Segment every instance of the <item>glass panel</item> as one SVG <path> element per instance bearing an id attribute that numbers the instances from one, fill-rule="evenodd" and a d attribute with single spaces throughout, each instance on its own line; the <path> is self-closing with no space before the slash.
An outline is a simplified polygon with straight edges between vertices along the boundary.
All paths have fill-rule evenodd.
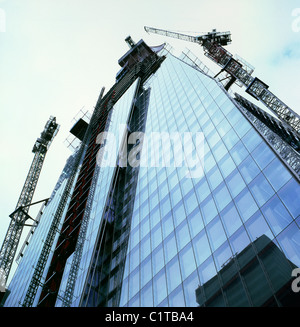
<path id="1" fill-rule="evenodd" d="M 184 307 L 185 305 L 184 297 L 183 292 L 181 284 L 176 290 L 169 295 L 169 303 L 170 307 Z"/>
<path id="2" fill-rule="evenodd" d="M 259 206 L 263 205 L 273 196 L 275 192 L 271 186 L 262 173 L 261 172 L 249 185 L 249 187 L 251 191 Z"/>
<path id="3" fill-rule="evenodd" d="M 184 198 L 185 207 L 186 209 L 186 213 L 189 215 L 194 209 L 198 207 L 198 202 L 193 190 Z"/>
<path id="4" fill-rule="evenodd" d="M 217 268 L 218 271 L 222 269 L 229 261 L 229 260 L 232 256 L 232 252 L 230 248 L 229 243 L 226 241 L 218 250 L 214 252 L 213 256 L 214 256 Z"/>
<path id="5" fill-rule="evenodd" d="M 210 193 L 210 189 L 208 184 L 205 178 L 203 178 L 196 184 L 195 189 L 197 197 L 199 201 L 200 202 L 204 200 Z"/>
<path id="6" fill-rule="evenodd" d="M 242 175 L 246 182 L 246 183 L 250 183 L 260 172 L 260 170 L 251 156 L 248 156 L 239 167 L 239 169 Z"/>
<path id="7" fill-rule="evenodd" d="M 245 145 L 250 153 L 256 149 L 262 141 L 261 137 L 258 134 L 254 129 L 250 129 L 246 135 L 242 138 L 242 140 Z"/>
<path id="8" fill-rule="evenodd" d="M 213 148 L 212 147 L 212 151 L 214 155 L 214 156 L 218 162 L 225 154 L 227 154 L 228 151 L 222 141 L 219 141 L 217 145 Z"/>
<path id="9" fill-rule="evenodd" d="M 189 227 L 192 238 L 196 236 L 203 228 L 204 227 L 201 214 L 198 208 L 196 208 L 188 217 L 188 219 Z"/>
<path id="10" fill-rule="evenodd" d="M 152 250 L 156 248 L 162 241 L 162 235 L 161 226 L 162 225 L 158 224 L 151 230 L 151 236 Z"/>
<path id="11" fill-rule="evenodd" d="M 245 119 L 241 119 L 238 124 L 235 125 L 234 128 L 236 132 L 239 136 L 241 139 L 251 128 L 251 126 L 249 122 Z"/>
<path id="12" fill-rule="evenodd" d="M 237 135 L 232 128 L 222 139 L 228 150 L 229 150 L 239 141 L 239 137 Z"/>
<path id="13" fill-rule="evenodd" d="M 177 227 L 176 232 L 177 241 L 178 247 L 179 252 L 190 240 L 190 236 L 188 227 L 187 222 L 188 221 L 183 221 L 180 226 Z"/>
<path id="14" fill-rule="evenodd" d="M 264 170 L 264 172 L 266 176 L 272 185 L 275 190 L 278 191 L 291 177 L 291 175 L 278 158 L 275 158 Z"/>
<path id="15" fill-rule="evenodd" d="M 236 165 L 239 165 L 249 154 L 249 153 L 246 148 L 240 140 L 230 151 L 230 153 Z"/>
<path id="16" fill-rule="evenodd" d="M 246 188 L 235 198 L 235 202 L 239 212 L 244 222 L 252 216 L 258 209 L 258 208 L 252 196 L 247 188 Z"/>
<path id="17" fill-rule="evenodd" d="M 153 305 L 153 297 L 152 282 L 149 282 L 141 291 L 141 296 L 140 294 L 141 302 L 141 306 L 144 307 L 152 307 Z"/>
<path id="18" fill-rule="evenodd" d="M 175 234 L 173 233 L 167 237 L 164 241 L 164 250 L 166 263 L 170 261 L 177 253 L 177 247 L 176 243 Z"/>
<path id="19" fill-rule="evenodd" d="M 278 194 L 286 206 L 293 216 L 295 218 L 299 216 L 300 212 L 300 186 L 298 182 L 293 179 L 285 185 L 279 192 Z"/>
<path id="20" fill-rule="evenodd" d="M 219 166 L 222 174 L 225 179 L 236 167 L 236 166 L 229 154 L 226 154 L 219 163 Z"/>
<path id="21" fill-rule="evenodd" d="M 252 155 L 255 160 L 260 168 L 263 169 L 275 158 L 275 155 L 268 145 L 265 144 L 267 143 L 262 142 L 252 153 Z"/>
<path id="22" fill-rule="evenodd" d="M 253 215 L 246 223 L 246 228 L 250 236 L 252 241 L 254 241 L 258 238 L 263 235 L 265 235 L 272 240 L 274 237 L 265 219 L 262 215 L 260 211 L 259 211 Z"/>
<path id="23" fill-rule="evenodd" d="M 240 174 L 237 169 L 231 173 L 229 177 L 227 177 L 226 182 L 230 191 L 232 195 L 232 197 L 236 197 L 246 186 L 246 185 Z"/>
<path id="24" fill-rule="evenodd" d="M 167 293 L 166 278 L 164 269 L 162 269 L 153 279 L 153 288 L 154 302 L 154 306 L 157 306 L 165 297 L 166 299 Z"/>
<path id="25" fill-rule="evenodd" d="M 292 222 L 292 218 L 282 203 L 278 198 L 276 194 L 265 206 L 261 209 L 272 230 L 273 231 L 275 236 L 279 233 L 291 222 Z"/>
<path id="26" fill-rule="evenodd" d="M 163 237 L 166 238 L 174 229 L 173 218 L 171 214 L 170 214 L 165 217 L 164 217 L 162 221 L 162 225 Z"/>
<path id="27" fill-rule="evenodd" d="M 182 221 L 186 219 L 186 215 L 183 203 L 184 202 L 180 201 L 177 206 L 173 209 L 173 215 L 174 219 L 175 227 L 179 225 Z"/>
<path id="28" fill-rule="evenodd" d="M 155 275 L 164 265 L 164 259 L 163 248 L 164 247 L 160 246 L 159 247 L 155 249 L 152 253 L 152 261 L 153 275 Z"/>
<path id="29" fill-rule="evenodd" d="M 238 213 L 236 208 L 233 203 L 230 203 L 220 214 L 220 216 L 224 224 L 224 226 L 228 236 L 231 236 L 242 224 L 242 222 L 239 214 Z"/>
<path id="30" fill-rule="evenodd" d="M 292 263 L 298 267 L 300 267 L 300 231 L 298 226 L 294 223 L 293 223 L 277 237 L 277 239 L 286 256 Z"/>
<path id="31" fill-rule="evenodd" d="M 219 211 L 223 210 L 229 203 L 232 200 L 228 190 L 225 184 L 223 182 L 222 184 L 218 186 L 218 187 L 213 193 Z"/>
<path id="32" fill-rule="evenodd" d="M 199 274 L 201 283 L 204 284 L 209 280 L 216 275 L 217 272 L 216 271 L 215 265 L 213 260 L 212 257 L 209 257 L 198 269 Z"/>
<path id="33" fill-rule="evenodd" d="M 186 305 L 188 307 L 194 307 L 198 306 L 198 303 L 196 301 L 195 291 L 199 286 L 200 282 L 199 281 L 198 275 L 196 270 L 195 272 L 190 275 L 185 281 L 183 284 L 184 293 L 185 297 Z"/>
<path id="34" fill-rule="evenodd" d="M 230 242 L 232 246 L 233 251 L 235 254 L 239 253 L 250 244 L 250 240 L 246 232 L 244 227 L 242 226 L 241 228 L 230 237 Z"/>
<path id="35" fill-rule="evenodd" d="M 205 224 L 208 224 L 217 214 L 218 213 L 212 196 L 210 195 L 202 202 L 200 207 Z"/>
<path id="36" fill-rule="evenodd" d="M 193 246 L 196 260 L 197 266 L 198 266 L 204 262 L 211 254 L 211 252 L 206 233 L 205 234 L 205 230 L 202 230 L 192 241 Z"/>
<path id="37" fill-rule="evenodd" d="M 150 233 L 141 241 L 140 249 L 141 261 L 143 261 L 151 252 Z"/>
<path id="38" fill-rule="evenodd" d="M 226 239 L 225 231 L 224 230 L 221 222 L 218 216 L 211 222 L 211 223 L 207 225 L 207 234 L 210 241 L 211 246 L 213 251 L 217 249 Z"/>
<path id="39" fill-rule="evenodd" d="M 140 272 L 141 270 L 141 287 L 142 287 L 148 282 L 149 282 L 152 277 L 152 267 L 151 256 L 148 257 L 148 258 L 141 263 Z"/>
<path id="40" fill-rule="evenodd" d="M 129 275 L 129 299 L 131 299 L 139 290 L 139 269 L 137 268 L 136 270 Z"/>
<path id="41" fill-rule="evenodd" d="M 211 171 L 207 173 L 207 178 L 212 190 L 216 188 L 222 181 L 223 179 L 217 167 L 216 167 L 211 170 Z"/>
<path id="42" fill-rule="evenodd" d="M 191 244 L 190 242 L 179 254 L 180 264 L 182 274 L 182 278 L 183 280 L 187 278 L 196 268 L 195 258 Z"/>
<path id="43" fill-rule="evenodd" d="M 180 267 L 179 265 L 178 256 L 176 256 L 167 264 L 166 269 L 167 280 L 168 292 L 170 293 L 182 282 L 181 277 Z"/>

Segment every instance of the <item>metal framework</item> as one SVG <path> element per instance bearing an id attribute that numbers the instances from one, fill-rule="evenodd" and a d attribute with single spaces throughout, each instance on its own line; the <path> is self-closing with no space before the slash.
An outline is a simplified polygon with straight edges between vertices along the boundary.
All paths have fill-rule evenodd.
<path id="1" fill-rule="evenodd" d="M 35 153 L 32 163 L 27 176 L 14 212 L 10 216 L 11 220 L 0 251 L 0 268 L 4 280 L 7 281 L 13 262 L 22 233 L 23 227 L 27 225 L 26 222 L 29 218 L 32 219 L 28 214 L 28 213 L 37 184 L 43 164 L 47 151 L 58 131 L 59 126 L 56 122 L 56 118 L 51 116 L 45 126 L 40 138 L 37 139 L 34 145 L 32 152 Z"/>
<path id="2" fill-rule="evenodd" d="M 62 219 L 63 213 L 70 198 L 76 175 L 79 166 L 83 155 L 86 149 L 86 144 L 90 135 L 89 134 L 89 128 L 75 156 L 75 159 L 71 163 L 72 166 L 70 176 L 67 182 L 60 200 L 45 241 L 37 263 L 23 302 L 22 306 L 26 307 L 30 307 L 33 303 L 38 289 L 42 285 L 41 281 L 48 258 L 56 236 L 59 231 L 59 225 Z M 104 91 L 103 87 L 99 96 L 102 97 Z M 95 117 L 95 111 L 94 114 Z"/>
<path id="3" fill-rule="evenodd" d="M 159 34 L 187 41 L 198 43 L 204 47 L 204 54 L 216 63 L 222 68 L 220 72 L 224 71 L 231 75 L 231 79 L 225 88 L 228 90 L 232 84 L 238 81 L 246 87 L 246 92 L 261 102 L 269 109 L 282 121 L 288 124 L 298 135 L 300 138 L 300 116 L 279 99 L 271 92 L 268 90 L 269 86 L 256 77 L 255 78 L 251 76 L 252 71 L 249 72 L 241 62 L 233 58 L 232 54 L 222 47 L 225 43 L 222 44 L 222 37 L 219 41 L 218 36 L 227 36 L 228 32 L 224 33 L 216 33 L 215 30 L 207 35 L 201 37 L 195 37 L 182 34 L 154 28 L 146 27 L 144 29 L 148 32 Z"/>

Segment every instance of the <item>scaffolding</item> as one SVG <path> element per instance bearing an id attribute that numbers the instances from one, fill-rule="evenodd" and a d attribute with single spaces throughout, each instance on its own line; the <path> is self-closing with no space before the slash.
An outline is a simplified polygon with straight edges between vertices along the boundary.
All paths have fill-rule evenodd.
<path id="1" fill-rule="evenodd" d="M 33 220 L 28 213 L 30 207 L 33 203 L 32 202 L 33 197 L 44 161 L 47 151 L 58 131 L 59 126 L 56 122 L 56 118 L 51 116 L 46 124 L 40 138 L 37 138 L 32 151 L 35 154 L 27 176 L 14 212 L 10 216 L 11 220 L 0 251 L 0 269 L 2 273 L 2 281 L 7 281 L 14 259 L 24 226 L 28 226 L 27 221 L 29 219 Z"/>

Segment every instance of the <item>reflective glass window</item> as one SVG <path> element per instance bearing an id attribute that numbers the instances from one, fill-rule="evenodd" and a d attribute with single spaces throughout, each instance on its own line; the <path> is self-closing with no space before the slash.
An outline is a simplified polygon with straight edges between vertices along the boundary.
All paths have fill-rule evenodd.
<path id="1" fill-rule="evenodd" d="M 200 207 L 201 209 L 202 215 L 205 223 L 207 224 L 216 216 L 218 212 L 214 201 L 212 196 L 210 195 L 202 202 Z"/>
<path id="2" fill-rule="evenodd" d="M 215 189 L 222 181 L 223 179 L 217 167 L 215 167 L 208 173 L 207 174 L 207 178 L 211 187 L 211 189 Z"/>
<path id="3" fill-rule="evenodd" d="M 141 241 L 140 246 L 140 251 L 141 261 L 143 261 L 151 252 L 150 233 Z"/>
<path id="4" fill-rule="evenodd" d="M 199 287 L 200 281 L 199 283 L 199 278 L 196 270 L 195 272 L 190 275 L 184 282 L 183 284 L 184 294 L 187 308 L 188 307 L 194 307 L 198 306 L 198 303 L 196 301 L 195 290 Z"/>
<path id="5" fill-rule="evenodd" d="M 249 155 L 249 153 L 248 151 L 242 142 L 240 140 L 230 151 L 230 153 L 233 159 L 237 166 L 238 165 Z"/>
<path id="6" fill-rule="evenodd" d="M 300 212 L 300 186 L 298 182 L 296 180 L 292 179 L 278 192 L 279 196 L 293 216 L 295 218 L 299 216 Z"/>
<path id="7" fill-rule="evenodd" d="M 190 242 L 179 254 L 180 264 L 182 274 L 182 278 L 183 280 L 187 278 L 196 268 L 196 265 L 193 250 Z"/>
<path id="8" fill-rule="evenodd" d="M 157 224 L 151 231 L 151 237 L 152 249 L 155 249 L 162 241 L 162 237 L 161 224 Z"/>
<path id="9" fill-rule="evenodd" d="M 188 222 L 190 229 L 191 236 L 194 237 L 202 230 L 204 226 L 203 223 L 201 214 L 198 208 L 196 208 L 188 217 Z"/>
<path id="10" fill-rule="evenodd" d="M 181 278 L 180 266 L 179 265 L 178 256 L 175 256 L 166 266 L 167 284 L 169 293 L 173 291 L 181 282 L 182 281 Z"/>
<path id="11" fill-rule="evenodd" d="M 162 226 L 163 236 L 164 238 L 168 236 L 174 229 L 173 218 L 171 214 L 165 216 L 162 221 Z"/>
<path id="12" fill-rule="evenodd" d="M 196 196 L 194 192 L 194 190 L 192 190 L 184 199 L 185 206 L 186 210 L 186 213 L 189 215 L 194 209 L 198 207 L 198 202 Z"/>
<path id="13" fill-rule="evenodd" d="M 184 307 L 185 305 L 184 297 L 182 287 L 182 285 L 179 285 L 176 290 L 173 291 L 169 296 L 169 306 L 174 307 Z"/>
<path id="14" fill-rule="evenodd" d="M 277 237 L 278 242 L 283 250 L 287 258 L 294 264 L 298 267 L 300 266 L 300 231 L 298 226 L 294 223 L 293 223 Z"/>
<path id="15" fill-rule="evenodd" d="M 217 187 L 216 190 L 213 191 L 214 198 L 215 200 L 219 211 L 223 210 L 229 203 L 232 200 L 228 190 L 225 184 L 223 183 Z"/>
<path id="16" fill-rule="evenodd" d="M 263 205 L 273 196 L 275 192 L 267 180 L 261 172 L 249 185 L 249 187 L 253 196 L 257 202 L 259 206 Z"/>
<path id="17" fill-rule="evenodd" d="M 200 202 L 204 200 L 210 193 L 210 189 L 208 184 L 205 178 L 203 178 L 195 185 L 195 189 L 197 197 L 199 201 Z"/>
<path id="18" fill-rule="evenodd" d="M 178 247 L 179 252 L 190 240 L 190 236 L 188 227 L 187 222 L 186 220 L 182 222 L 180 226 L 177 227 L 176 232 L 177 241 Z"/>
<path id="19" fill-rule="evenodd" d="M 230 243 L 232 246 L 233 252 L 235 253 L 239 253 L 250 244 L 250 240 L 248 236 L 244 227 L 242 225 L 230 238 Z"/>
<path id="20" fill-rule="evenodd" d="M 260 211 L 259 211 L 253 215 L 246 223 L 245 225 L 248 232 L 252 241 L 254 241 L 258 238 L 263 235 L 265 235 L 272 240 L 274 237 L 265 219 L 262 215 Z"/>
<path id="21" fill-rule="evenodd" d="M 251 153 L 256 162 L 261 169 L 263 169 L 275 158 L 275 154 L 265 142 L 263 142 L 257 146 L 255 150 Z"/>
<path id="22" fill-rule="evenodd" d="M 214 256 L 217 268 L 218 271 L 222 269 L 229 261 L 232 256 L 232 252 L 229 245 L 228 241 L 227 241 L 215 251 L 213 255 Z"/>
<path id="23" fill-rule="evenodd" d="M 260 173 L 260 169 L 259 168 L 251 156 L 248 156 L 242 163 L 239 167 L 241 174 L 247 183 L 249 183 Z"/>
<path id="24" fill-rule="evenodd" d="M 242 138 L 251 128 L 251 126 L 249 122 L 245 119 L 241 119 L 238 124 L 235 124 L 234 128 L 239 137 Z"/>
<path id="25" fill-rule="evenodd" d="M 277 191 L 285 184 L 286 184 L 289 179 L 291 179 L 291 175 L 278 158 L 274 158 L 274 160 L 264 169 L 264 173 L 271 184 L 276 191 Z"/>
<path id="26" fill-rule="evenodd" d="M 193 246 L 196 260 L 197 266 L 198 266 L 204 262 L 211 254 L 210 248 L 205 230 L 202 230 L 192 241 Z"/>
<path id="27" fill-rule="evenodd" d="M 235 198 L 235 202 L 241 217 L 245 221 L 251 217 L 258 209 L 257 205 L 254 200 L 251 194 L 247 188 L 246 188 Z"/>
<path id="28" fill-rule="evenodd" d="M 213 149 L 212 147 L 212 151 L 217 161 L 219 161 L 228 151 L 222 141 L 219 141 L 216 146 L 215 145 Z"/>
<path id="29" fill-rule="evenodd" d="M 242 140 L 245 145 L 250 153 L 256 149 L 262 141 L 261 137 L 258 134 L 254 129 L 250 129 L 246 135 L 242 138 Z"/>
<path id="30" fill-rule="evenodd" d="M 216 275 L 217 271 L 212 257 L 209 257 L 206 261 L 201 264 L 201 265 L 198 269 L 199 274 L 201 283 L 204 284 L 209 280 Z"/>
<path id="31" fill-rule="evenodd" d="M 232 128 L 222 139 L 228 150 L 229 150 L 239 141 L 239 137 L 237 135 Z"/>
<path id="32" fill-rule="evenodd" d="M 222 174 L 225 179 L 236 167 L 236 166 L 231 157 L 228 153 L 227 155 L 225 155 L 219 163 L 219 166 Z"/>
<path id="33" fill-rule="evenodd" d="M 140 298 L 141 302 L 141 306 L 144 307 L 152 307 L 153 305 L 153 297 L 152 282 L 149 282 L 141 291 Z"/>
<path id="34" fill-rule="evenodd" d="M 221 137 L 222 137 L 232 128 L 227 119 L 225 118 L 217 125 L 216 129 Z"/>
<path id="35" fill-rule="evenodd" d="M 173 210 L 173 214 L 175 227 L 179 225 L 186 217 L 186 215 L 183 203 L 184 202 L 180 201 Z"/>
<path id="36" fill-rule="evenodd" d="M 271 228 L 275 235 L 276 235 L 282 231 L 291 221 L 292 223 L 292 218 L 282 203 L 277 196 L 276 194 L 270 201 L 266 203 L 266 205 L 262 207 L 262 211 Z"/>
<path id="37" fill-rule="evenodd" d="M 231 193 L 232 197 L 236 197 L 246 186 L 246 185 L 243 179 L 237 169 L 236 169 L 226 178 L 226 182 Z"/>
<path id="38" fill-rule="evenodd" d="M 165 259 L 166 263 L 170 261 L 177 253 L 177 246 L 176 242 L 175 235 L 176 234 L 172 233 L 164 240 L 164 249 Z"/>
<path id="39" fill-rule="evenodd" d="M 154 306 L 157 306 L 165 297 L 166 299 L 167 293 L 166 278 L 164 269 L 162 269 L 153 279 L 153 288 L 154 302 Z"/>
<path id="40" fill-rule="evenodd" d="M 137 269 L 129 275 L 129 299 L 131 299 L 139 290 L 140 285 L 139 282 L 139 269 Z"/>
<path id="41" fill-rule="evenodd" d="M 153 275 L 157 274 L 164 265 L 164 255 L 162 246 L 158 246 L 152 253 L 152 261 Z"/>
<path id="42" fill-rule="evenodd" d="M 149 282 L 152 277 L 152 264 L 151 257 L 150 255 L 147 259 L 142 262 L 140 267 L 141 277 L 141 287 L 143 287 L 148 282 Z"/>
<path id="43" fill-rule="evenodd" d="M 208 224 L 206 228 L 208 237 L 213 251 L 217 249 L 226 239 L 226 235 L 223 228 L 222 224 L 218 216 L 213 221 Z"/>
<path id="44" fill-rule="evenodd" d="M 242 225 L 242 222 L 237 210 L 233 203 L 230 203 L 220 214 L 220 216 L 224 225 L 227 235 L 230 236 Z"/>

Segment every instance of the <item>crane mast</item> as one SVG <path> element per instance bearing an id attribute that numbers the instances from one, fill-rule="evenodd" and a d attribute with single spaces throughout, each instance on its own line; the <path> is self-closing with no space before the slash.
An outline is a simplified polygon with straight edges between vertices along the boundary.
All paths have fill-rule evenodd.
<path id="1" fill-rule="evenodd" d="M 28 219 L 33 219 L 28 214 L 30 205 L 34 204 L 32 201 L 33 197 L 47 151 L 58 131 L 59 126 L 56 122 L 56 118 L 51 116 L 47 122 L 44 129 L 39 138 L 37 138 L 32 150 L 34 157 L 24 184 L 14 212 L 10 216 L 11 220 L 5 237 L 0 252 L 0 264 L 1 280 L 2 286 L 7 281 L 13 262 L 21 236 L 22 232 L 24 226 L 30 226 L 26 223 Z M 42 202 L 40 201 L 36 203 Z"/>
<path id="2" fill-rule="evenodd" d="M 227 91 L 236 80 L 246 87 L 246 92 L 261 102 L 277 116 L 282 122 L 290 127 L 295 131 L 297 136 L 300 138 L 300 116 L 289 107 L 271 92 L 269 90 L 269 86 L 259 79 L 251 75 L 240 62 L 233 58 L 233 55 L 221 45 L 226 45 L 231 41 L 229 32 L 219 33 L 214 30 L 206 35 L 195 37 L 187 35 L 149 27 L 144 27 L 147 32 L 158 34 L 183 40 L 200 44 L 203 47 L 205 55 L 216 63 L 221 67 L 221 72 L 227 72 L 231 77 L 231 79 L 225 87 Z"/>

